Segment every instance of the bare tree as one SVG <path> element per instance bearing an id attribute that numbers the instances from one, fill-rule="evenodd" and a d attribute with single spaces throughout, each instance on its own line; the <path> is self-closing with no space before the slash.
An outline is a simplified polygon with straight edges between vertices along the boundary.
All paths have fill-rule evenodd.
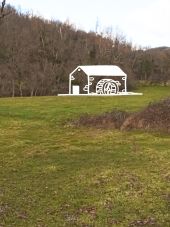
<path id="1" fill-rule="evenodd" d="M 4 10 L 6 2 L 6 0 L 3 0 L 1 5 L 0 12 L 0 19 L 2 19 L 5 15 Z"/>
<path id="2" fill-rule="evenodd" d="M 4 18 L 6 16 L 10 14 L 10 12 L 6 11 L 5 8 L 6 4 L 6 0 L 3 0 L 1 4 L 0 11 L 0 20 Z"/>

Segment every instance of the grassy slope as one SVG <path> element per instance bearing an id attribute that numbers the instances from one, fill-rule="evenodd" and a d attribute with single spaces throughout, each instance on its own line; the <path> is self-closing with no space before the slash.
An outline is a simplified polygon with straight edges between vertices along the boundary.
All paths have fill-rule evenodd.
<path id="1" fill-rule="evenodd" d="M 150 102 L 170 95 L 170 88 L 156 87 L 143 88 L 144 96 L 122 97 L 45 97 L 30 98 L 0 99 L 0 219 L 3 226 L 126 226 L 137 221 L 155 223 L 154 226 L 169 226 L 168 204 L 170 197 L 170 192 L 168 188 L 168 182 L 170 178 L 169 164 L 170 158 L 170 140 L 168 135 L 150 134 L 143 132 L 123 132 L 108 130 L 89 129 L 85 128 L 77 129 L 63 127 L 60 123 L 64 120 L 75 117 L 85 112 L 92 113 L 104 112 L 113 108 L 117 108 L 131 111 L 138 110 Z"/>

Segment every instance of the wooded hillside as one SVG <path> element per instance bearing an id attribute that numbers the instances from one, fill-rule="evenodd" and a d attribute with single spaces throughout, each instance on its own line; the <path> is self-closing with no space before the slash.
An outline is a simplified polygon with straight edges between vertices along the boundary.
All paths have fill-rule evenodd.
<path id="1" fill-rule="evenodd" d="M 112 34 L 97 34 L 93 32 L 87 33 L 83 31 L 75 29 L 74 26 L 67 23 L 62 23 L 58 21 L 48 21 L 30 14 L 23 14 L 17 11 L 8 5 L 5 9 L 8 15 L 0 18 L 0 97 L 11 96 L 55 95 L 68 92 L 68 75 L 77 65 L 110 64 L 114 64 L 120 66 L 128 75 L 129 87 L 135 85 L 137 81 L 141 80 L 146 82 L 147 81 L 154 83 L 163 83 L 165 86 L 170 79 L 170 48 L 160 48 L 144 50 L 134 48 L 132 44 L 127 42 L 125 38 L 121 36 Z"/>

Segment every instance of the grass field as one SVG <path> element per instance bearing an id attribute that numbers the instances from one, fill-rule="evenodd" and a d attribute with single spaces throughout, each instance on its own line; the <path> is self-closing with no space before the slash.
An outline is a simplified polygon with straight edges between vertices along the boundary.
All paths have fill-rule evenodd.
<path id="1" fill-rule="evenodd" d="M 101 113 L 117 108 L 122 110 L 135 111 L 140 109 L 149 103 L 165 97 L 170 96 L 170 88 L 158 87 L 146 87 L 141 89 L 143 96 L 119 97 L 47 97 L 25 98 L 0 98 L 0 226 L 27 226 L 34 227 L 52 226 L 56 227 L 69 226 L 102 226 L 159 226 L 166 227 L 170 226 L 170 152 L 170 138 L 168 134 L 148 133 L 140 131 L 122 132 L 115 130 L 87 128 L 83 127 L 79 128 L 69 127 L 62 123 L 67 120 L 78 117 L 83 113 Z"/>

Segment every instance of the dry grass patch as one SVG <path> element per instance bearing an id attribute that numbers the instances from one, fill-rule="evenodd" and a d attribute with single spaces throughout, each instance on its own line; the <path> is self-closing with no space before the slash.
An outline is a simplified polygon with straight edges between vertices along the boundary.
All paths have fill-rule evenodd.
<path id="1" fill-rule="evenodd" d="M 159 131 L 163 132 L 170 133 L 170 98 L 168 98 L 155 103 L 150 103 L 147 107 L 140 111 L 139 112 L 131 113 L 125 111 L 117 110 L 112 110 L 114 111 L 104 113 L 100 115 L 93 115 L 87 114 L 83 115 L 78 119 L 71 122 L 71 124 L 77 127 L 83 126 L 101 128 L 106 128 L 111 129 L 109 128 L 124 130 L 141 129 L 149 131 Z"/>

